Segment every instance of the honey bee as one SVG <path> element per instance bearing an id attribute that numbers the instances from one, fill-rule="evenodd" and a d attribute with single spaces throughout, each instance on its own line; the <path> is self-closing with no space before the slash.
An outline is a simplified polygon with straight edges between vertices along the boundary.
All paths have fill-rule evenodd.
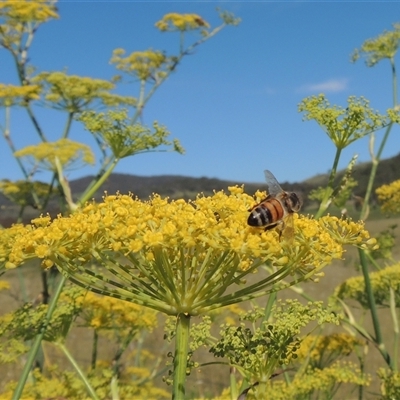
<path id="1" fill-rule="evenodd" d="M 293 225 L 293 213 L 298 212 L 300 209 L 302 204 L 300 199 L 295 192 L 287 192 L 283 191 L 275 177 L 269 170 L 264 170 L 268 191 L 268 196 L 249 210 L 250 214 L 247 221 L 248 225 L 255 227 L 262 227 L 266 230 L 272 229 L 278 226 L 280 227 L 279 238 L 282 234 L 287 225 Z"/>

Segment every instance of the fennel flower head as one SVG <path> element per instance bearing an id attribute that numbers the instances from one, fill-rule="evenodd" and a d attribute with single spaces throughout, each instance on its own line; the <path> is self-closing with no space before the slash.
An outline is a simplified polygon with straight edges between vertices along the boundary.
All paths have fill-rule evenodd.
<path id="1" fill-rule="evenodd" d="M 222 191 L 216 192 L 211 196 L 198 196 L 195 201 L 169 200 L 154 194 L 148 201 L 142 201 L 129 195 L 106 196 L 101 204 L 91 203 L 67 217 L 60 216 L 53 220 L 46 216 L 33 220 L 31 227 L 17 238 L 10 249 L 6 267 L 13 268 L 30 258 L 41 258 L 45 267 L 56 266 L 74 282 L 95 292 L 141 304 L 171 315 L 185 314 L 195 315 L 260 296 L 312 277 L 335 258 L 342 258 L 344 244 L 350 244 L 362 247 L 373 247 L 375 243 L 364 229 L 362 224 L 329 216 L 316 220 L 303 216 L 294 216 L 294 235 L 291 240 L 281 239 L 278 232 L 247 226 L 248 210 L 266 194 L 257 191 L 255 198 L 244 193 L 242 187 L 231 187 L 228 194 Z M 247 284 L 247 276 L 253 273 L 261 274 L 257 283 Z M 258 267 L 267 266 L 268 275 Z"/>

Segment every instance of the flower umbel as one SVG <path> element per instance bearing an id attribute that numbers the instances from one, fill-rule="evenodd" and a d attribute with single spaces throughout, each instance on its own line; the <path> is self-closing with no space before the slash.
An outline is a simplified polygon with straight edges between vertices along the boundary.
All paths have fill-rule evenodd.
<path id="1" fill-rule="evenodd" d="M 357 246 L 369 246 L 368 234 L 360 224 L 326 217 L 318 221 L 304 217 L 295 220 L 295 236 L 293 242 L 280 241 L 278 232 L 255 229 L 246 225 L 248 210 L 254 202 L 252 197 L 235 190 L 235 194 L 228 195 L 220 191 L 209 197 L 198 197 L 195 201 L 187 202 L 183 200 L 169 201 L 156 195 L 148 201 L 144 202 L 127 195 L 107 196 L 101 204 L 90 204 L 68 217 L 60 216 L 50 223 L 48 217 L 41 223 L 39 218 L 30 232 L 16 239 L 9 258 L 9 265 L 17 265 L 30 258 L 41 257 L 46 267 L 54 264 L 73 281 L 93 291 L 147 306 L 170 315 L 196 315 L 266 294 L 277 290 L 277 283 L 286 278 L 290 285 L 311 277 L 335 258 L 342 258 L 343 244 L 353 244 Z M 267 276 L 260 274 L 259 282 L 246 285 L 246 276 L 257 271 L 260 265 L 268 265 L 274 272 Z M 333 234 L 333 227 L 340 228 L 340 232 Z"/>
<path id="2" fill-rule="evenodd" d="M 170 13 L 165 15 L 162 19 L 154 25 L 161 31 L 186 31 L 193 30 L 201 28 L 209 28 L 209 24 L 197 14 L 186 14 Z"/>
<path id="3" fill-rule="evenodd" d="M 365 57 L 365 61 L 368 68 L 373 66 L 383 59 L 393 60 L 397 52 L 399 46 L 400 40 L 400 23 L 395 23 L 397 24 L 393 24 L 394 30 L 392 31 L 385 31 L 380 35 L 375 38 L 366 40 L 362 45 L 360 49 L 353 50 L 352 59 L 353 62 L 357 61 L 360 57 Z"/>
<path id="4" fill-rule="evenodd" d="M 376 193 L 381 204 L 381 209 L 383 213 L 392 214 L 400 214 L 400 180 L 397 180 L 387 185 L 383 185 L 377 189 L 376 188 Z"/>
<path id="5" fill-rule="evenodd" d="M 67 169 L 80 164 L 80 163 L 89 164 L 94 164 L 94 156 L 89 146 L 69 139 L 60 139 L 54 142 L 45 142 L 37 145 L 27 146 L 13 154 L 17 157 L 27 157 L 31 160 L 35 167 L 38 166 L 43 170 L 57 171 L 57 164 L 56 159 L 58 159 L 63 168 Z"/>
<path id="6" fill-rule="evenodd" d="M 390 307 L 390 291 L 393 290 L 395 297 L 395 303 L 396 307 L 400 307 L 400 262 L 391 266 L 385 268 L 379 271 L 370 273 L 370 277 L 371 285 L 375 300 L 376 305 L 386 307 Z M 355 299 L 365 308 L 370 308 L 365 287 L 365 281 L 363 276 L 359 276 L 357 277 L 351 277 L 335 289 L 334 294 L 337 297 L 341 299 Z"/>
<path id="7" fill-rule="evenodd" d="M 304 120 L 310 120 L 314 119 L 324 130 L 338 149 L 343 149 L 353 142 L 389 124 L 391 120 L 390 116 L 382 115 L 370 107 L 369 101 L 362 97 L 358 98 L 351 96 L 348 99 L 348 105 L 346 109 L 338 106 L 331 106 L 324 94 L 317 95 L 306 98 L 300 103 L 298 108 L 300 112 L 304 112 Z"/>
<path id="8" fill-rule="evenodd" d="M 285 303 L 278 301 L 271 311 L 272 318 L 262 323 L 260 327 L 251 329 L 247 327 L 243 321 L 248 320 L 254 322 L 263 315 L 263 310 L 258 309 L 252 310 L 241 316 L 241 325 L 237 326 L 222 325 L 221 338 L 210 350 L 216 357 L 228 357 L 230 365 L 237 367 L 248 382 L 259 382 L 260 386 L 268 382 L 278 366 L 287 365 L 293 360 L 297 358 L 297 351 L 302 340 L 300 336 L 302 328 L 307 326 L 312 321 L 318 321 L 319 326 L 326 322 L 339 323 L 339 317 L 333 314 L 331 310 L 326 309 L 320 301 L 303 305 L 296 300 L 289 300 Z"/>

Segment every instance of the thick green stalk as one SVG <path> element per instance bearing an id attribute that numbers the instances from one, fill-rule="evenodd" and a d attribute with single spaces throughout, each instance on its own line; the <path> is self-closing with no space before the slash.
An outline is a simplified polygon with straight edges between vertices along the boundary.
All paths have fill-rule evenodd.
<path id="1" fill-rule="evenodd" d="M 230 368 L 230 394 L 231 400 L 236 400 L 238 396 L 238 392 L 236 376 L 235 377 L 236 368 L 232 366 Z"/>
<path id="2" fill-rule="evenodd" d="M 64 275 L 62 275 L 59 283 L 57 289 L 52 298 L 45 318 L 40 332 L 36 337 L 28 355 L 28 358 L 25 365 L 13 395 L 12 400 L 20 400 L 26 381 L 34 363 L 35 359 L 48 325 L 51 319 L 52 315 L 56 308 L 57 303 L 65 283 L 67 279 Z"/>
<path id="3" fill-rule="evenodd" d="M 379 350 L 388 366 L 392 368 L 392 361 L 389 354 L 387 352 L 384 344 L 379 321 L 376 305 L 369 274 L 368 267 L 367 258 L 363 249 L 359 249 L 359 255 L 360 261 L 365 283 L 365 289 L 366 293 L 371 314 L 371 316 L 375 334 L 375 340 Z"/>
<path id="4" fill-rule="evenodd" d="M 118 384 L 118 377 L 115 375 L 114 375 L 111 380 L 110 388 L 112 400 L 120 400 Z"/>
<path id="5" fill-rule="evenodd" d="M 175 344 L 175 350 L 173 366 L 173 389 L 172 400 L 185 400 L 185 386 L 188 356 L 190 324 L 190 315 L 181 313 L 177 317 Z"/>
<path id="6" fill-rule="evenodd" d="M 75 360 L 72 355 L 67 348 L 64 343 L 56 343 L 56 344 L 63 352 L 72 365 L 79 376 L 83 382 L 86 388 L 92 399 L 99 400 L 100 400 L 98 396 L 96 394 L 93 388 L 90 384 L 87 378 Z"/>
<path id="7" fill-rule="evenodd" d="M 366 254 L 363 250 L 359 249 L 360 261 L 364 278 L 367 297 L 371 313 L 375 334 L 377 344 L 380 351 L 387 364 L 393 369 L 393 363 L 385 348 L 382 337 L 376 308 L 374 295 L 372 291 L 371 283 L 369 273 Z M 391 130 L 393 123 L 390 123 L 387 127 L 383 138 L 376 155 L 374 156 L 371 149 L 372 161 L 372 166 L 363 205 L 360 215 L 360 219 L 365 219 L 367 216 L 369 199 L 370 199 L 380 158 Z M 394 105 L 395 107 L 397 103 L 397 81 L 394 60 L 390 60 L 392 68 L 393 97 Z"/>

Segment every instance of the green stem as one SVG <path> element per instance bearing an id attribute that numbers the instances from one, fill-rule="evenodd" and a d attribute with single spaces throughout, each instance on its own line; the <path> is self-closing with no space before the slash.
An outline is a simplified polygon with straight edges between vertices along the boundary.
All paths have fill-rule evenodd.
<path id="1" fill-rule="evenodd" d="M 13 395 L 12 400 L 18 400 L 21 398 L 22 394 L 26 381 L 34 363 L 35 359 L 45 333 L 47 327 L 56 308 L 57 303 L 65 283 L 67 279 L 64 275 L 62 275 L 56 291 L 53 296 L 49 305 L 46 316 L 43 323 L 40 333 L 36 337 L 28 355 L 28 358 L 25 365 Z"/>
<path id="2" fill-rule="evenodd" d="M 392 361 L 390 357 L 385 348 L 381 331 L 375 300 L 370 279 L 368 268 L 367 258 L 363 249 L 359 249 L 359 255 L 361 266 L 362 271 L 364 278 L 365 285 L 365 289 L 371 314 L 371 316 L 375 334 L 375 341 L 386 363 L 392 368 Z"/>
<path id="3" fill-rule="evenodd" d="M 172 400 L 185 400 L 185 386 L 188 356 L 190 324 L 190 315 L 181 313 L 177 317 L 176 333 L 175 342 L 175 347 L 173 377 L 173 389 Z"/>
<path id="4" fill-rule="evenodd" d="M 336 175 L 342 149 L 342 148 L 337 147 L 335 157 L 331 171 L 327 188 L 325 190 L 325 194 L 323 199 L 320 204 L 319 208 L 314 218 L 317 219 L 321 217 L 326 211 L 329 207 L 331 203 L 332 199 L 331 197 L 334 190 L 334 182 Z"/>
<path id="5" fill-rule="evenodd" d="M 399 345 L 399 324 L 397 314 L 395 297 L 395 293 L 393 289 L 394 288 L 390 288 L 390 310 L 392 318 L 393 324 L 394 335 L 393 356 L 393 368 L 394 372 L 398 372 Z"/>
<path id="6" fill-rule="evenodd" d="M 5 109 L 5 126 L 3 130 L 3 135 L 12 153 L 15 153 L 16 149 L 10 135 L 10 126 L 11 112 L 10 107 L 7 106 Z M 20 168 L 24 176 L 26 181 L 29 181 L 30 177 L 20 158 L 15 156 L 16 161 Z M 35 204 L 37 208 L 41 208 L 38 196 L 34 189 L 34 187 L 32 184 L 30 191 Z"/>
<path id="7" fill-rule="evenodd" d="M 122 342 L 117 350 L 117 351 L 113 359 L 113 375 L 117 377 L 118 376 L 121 365 L 121 358 L 124 352 L 132 341 L 136 334 L 137 334 L 138 328 L 134 325 L 129 332 L 122 340 Z"/>
<path id="8" fill-rule="evenodd" d="M 237 380 L 235 375 L 236 369 L 235 367 L 231 366 L 230 369 L 230 396 L 231 400 L 236 400 L 238 396 Z"/>
<path id="9" fill-rule="evenodd" d="M 102 175 L 97 177 L 97 180 L 96 180 L 92 182 L 81 196 L 77 203 L 78 204 L 82 205 L 86 203 L 89 199 L 93 197 L 96 192 L 107 179 L 110 175 L 116 166 L 119 161 L 119 158 L 114 158 Z"/>
<path id="10" fill-rule="evenodd" d="M 393 95 L 393 106 L 395 107 L 397 104 L 397 77 L 395 65 L 394 58 L 391 58 L 390 61 L 391 66 L 392 70 L 392 77 Z"/>
<path id="11" fill-rule="evenodd" d="M 62 136 L 63 139 L 68 137 L 69 135 L 70 130 L 72 123 L 74 115 L 74 112 L 70 112 L 69 111 L 67 120 Z"/>
<path id="12" fill-rule="evenodd" d="M 372 161 L 371 159 L 372 165 L 371 170 L 362 208 L 360 214 L 360 220 L 364 220 L 368 217 L 369 201 L 371 195 L 379 162 L 384 148 L 390 133 L 393 123 L 390 123 L 387 127 L 383 138 L 378 150 L 378 151 L 375 157 L 372 153 Z"/>
<path id="13" fill-rule="evenodd" d="M 143 92 L 140 97 L 142 99 L 140 100 L 136 111 L 132 119 L 132 124 L 136 122 L 141 115 L 143 109 L 154 93 L 161 84 L 168 79 L 171 74 L 176 68 L 179 64 L 184 56 L 191 54 L 194 49 L 201 44 L 217 34 L 221 30 L 227 25 L 224 23 L 212 30 L 208 35 L 203 37 L 191 45 L 186 48 L 186 50 L 182 49 L 183 44 L 181 40 L 181 50 L 179 54 L 174 61 L 168 68 L 164 76 L 155 83 L 149 91 L 145 97 Z"/>
<path id="14" fill-rule="evenodd" d="M 269 295 L 267 303 L 265 307 L 264 315 L 263 320 L 262 322 L 267 321 L 270 317 L 272 308 L 276 301 L 277 297 L 277 293 L 275 292 L 274 292 Z"/>
<path id="15" fill-rule="evenodd" d="M 27 41 L 25 47 L 24 51 L 20 51 L 21 56 L 20 60 L 17 53 L 11 52 L 15 63 L 18 75 L 19 80 L 21 85 L 24 85 L 29 80 L 26 74 L 26 67 L 25 69 L 27 59 L 28 49 L 32 41 L 34 32 L 32 29 L 29 33 Z M 40 126 L 32 110 L 29 101 L 25 107 L 30 118 L 40 138 L 43 142 L 47 142 L 45 135 Z"/>
<path id="16" fill-rule="evenodd" d="M 27 112 L 39 136 L 42 141 L 43 142 L 47 142 L 47 139 L 38 122 L 30 106 L 30 104 L 29 103 L 26 107 Z"/>
<path id="17" fill-rule="evenodd" d="M 51 182 L 49 185 L 48 191 L 44 200 L 43 201 L 42 205 L 42 209 L 46 209 L 47 206 L 53 191 L 54 185 L 57 180 L 57 174 L 55 173 L 53 173 L 52 177 Z"/>
<path id="18" fill-rule="evenodd" d="M 310 302 L 313 302 L 317 300 L 307 294 L 304 290 L 304 289 L 298 286 L 294 285 L 295 286 L 290 286 L 289 289 L 290 289 L 301 296 L 302 297 L 306 300 Z M 282 283 L 285 283 L 283 280 Z"/>
<path id="19" fill-rule="evenodd" d="M 356 352 L 358 360 L 359 360 L 360 367 L 360 371 L 363 376 L 365 372 L 365 356 L 363 357 Z M 364 385 L 360 384 L 359 386 L 358 384 L 358 400 L 363 400 L 364 396 Z"/>
<path id="20" fill-rule="evenodd" d="M 93 332 L 93 339 L 92 350 L 91 363 L 91 367 L 93 371 L 96 367 L 97 358 L 98 340 L 98 333 L 96 329 Z"/>
<path id="21" fill-rule="evenodd" d="M 98 396 L 96 395 L 95 391 L 91 385 L 87 378 L 77 363 L 72 355 L 67 348 L 63 343 L 56 343 L 56 344 L 63 352 L 72 365 L 79 376 L 83 382 L 88 392 L 92 399 L 99 400 L 100 400 Z"/>
<path id="22" fill-rule="evenodd" d="M 114 375 L 111 380 L 110 389 L 111 387 L 111 396 L 112 400 L 120 400 L 119 394 L 118 383 L 118 377 L 115 375 Z"/>

